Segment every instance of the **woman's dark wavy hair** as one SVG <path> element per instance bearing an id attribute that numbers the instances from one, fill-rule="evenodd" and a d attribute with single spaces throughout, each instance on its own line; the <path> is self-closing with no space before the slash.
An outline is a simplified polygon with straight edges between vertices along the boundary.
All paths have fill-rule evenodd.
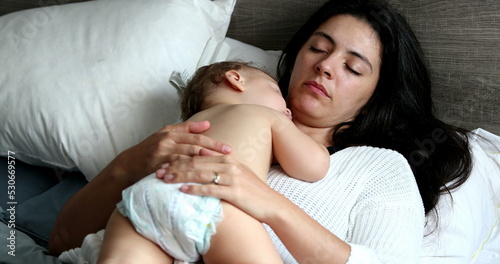
<path id="1" fill-rule="evenodd" d="M 352 122 L 344 123 L 337 126 L 332 136 L 335 146 L 342 148 L 358 145 L 365 145 L 392 149 L 402 154 L 408 161 L 414 173 L 424 205 L 426 214 L 434 209 L 441 194 L 456 188 L 466 181 L 471 171 L 472 163 L 465 130 L 445 124 L 434 116 L 431 94 L 431 82 L 423 51 L 407 20 L 385 1 L 369 0 L 333 0 L 324 4 L 293 37 L 285 48 L 278 67 L 280 86 L 284 95 L 287 95 L 291 71 L 298 53 L 301 48 L 316 29 L 330 17 L 340 14 L 348 14 L 367 22 L 376 31 L 383 46 L 380 78 L 374 93 L 370 100 L 363 106 L 358 115 Z"/>

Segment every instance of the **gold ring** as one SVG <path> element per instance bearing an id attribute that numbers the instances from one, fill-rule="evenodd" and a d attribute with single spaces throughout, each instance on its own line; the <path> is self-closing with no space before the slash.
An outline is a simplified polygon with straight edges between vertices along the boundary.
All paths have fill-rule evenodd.
<path id="1" fill-rule="evenodd" d="M 214 171 L 213 172 L 213 178 L 212 183 L 216 185 L 218 185 L 220 181 L 220 175 L 218 175 L 218 173 Z"/>

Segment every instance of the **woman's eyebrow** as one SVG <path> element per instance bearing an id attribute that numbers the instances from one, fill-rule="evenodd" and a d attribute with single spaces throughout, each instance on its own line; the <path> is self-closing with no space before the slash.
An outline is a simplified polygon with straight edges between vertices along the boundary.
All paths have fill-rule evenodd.
<path id="1" fill-rule="evenodd" d="M 369 66 L 372 73 L 373 73 L 373 69 L 372 65 L 368 59 L 369 58 L 367 58 L 361 54 L 357 52 L 353 51 L 349 51 L 348 53 L 353 55 L 359 58 L 363 61 Z"/>
<path id="2" fill-rule="evenodd" d="M 369 66 L 372 73 L 373 73 L 373 67 L 368 58 L 358 52 L 350 50 L 348 53 L 359 58 Z M 335 42 L 333 38 L 331 36 L 324 32 L 320 31 L 316 32 L 315 32 L 312 34 L 318 36 L 322 37 L 328 41 L 332 44 L 335 44 Z"/>
<path id="3" fill-rule="evenodd" d="M 324 38 L 330 42 L 331 44 L 335 44 L 335 42 L 331 36 L 326 33 L 321 31 L 316 31 L 318 32 L 314 32 L 313 35 L 316 35 Z"/>

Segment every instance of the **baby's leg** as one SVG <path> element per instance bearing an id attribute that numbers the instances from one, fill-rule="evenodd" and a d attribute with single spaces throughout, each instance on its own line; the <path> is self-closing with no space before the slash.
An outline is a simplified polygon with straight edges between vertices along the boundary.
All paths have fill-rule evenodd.
<path id="1" fill-rule="evenodd" d="M 209 251 L 203 257 L 205 264 L 226 264 L 243 263 L 247 264 L 258 263 L 264 263 L 268 264 L 279 263 L 283 263 L 270 238 L 267 232 L 261 223 L 232 205 L 222 201 L 224 215 L 223 219 L 217 226 L 216 234 L 211 239 Z"/>
<path id="2" fill-rule="evenodd" d="M 129 219 L 120 214 L 116 208 L 109 220 L 105 231 L 104 238 L 99 257 L 98 263 L 108 264 L 149 263 L 173 263 L 173 259 L 168 255 L 158 246 L 156 244 L 137 233 Z"/>

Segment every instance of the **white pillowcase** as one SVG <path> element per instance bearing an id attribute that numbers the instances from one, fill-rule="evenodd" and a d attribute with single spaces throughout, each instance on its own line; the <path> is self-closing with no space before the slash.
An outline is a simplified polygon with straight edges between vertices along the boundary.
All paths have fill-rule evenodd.
<path id="1" fill-rule="evenodd" d="M 264 50 L 259 48 L 242 42 L 231 38 L 226 38 L 225 43 L 230 47 L 230 51 L 228 55 L 228 60 L 239 60 L 247 62 L 252 62 L 256 67 L 260 68 L 265 71 L 272 76 L 277 77 L 277 67 L 279 59 L 283 51 L 277 50 Z"/>
<path id="2" fill-rule="evenodd" d="M 467 181 L 452 192 L 453 198 L 445 194 L 441 197 L 437 206 L 439 210 L 439 226 L 435 229 L 436 218 L 433 214 L 427 218 L 431 221 L 427 228 L 427 232 L 434 231 L 424 238 L 421 256 L 421 263 L 438 264 L 487 264 L 500 263 L 500 230 L 499 226 L 500 216 L 500 137 L 478 128 L 470 137 L 470 147 L 473 154 L 473 169 Z"/>
<path id="3" fill-rule="evenodd" d="M 18 159 L 37 165 L 51 165 L 67 169 L 80 169 L 89 181 L 120 152 L 139 142 L 165 125 L 179 121 L 178 93 L 168 81 L 173 71 L 183 72 L 190 76 L 197 67 L 225 58 L 228 54 L 216 55 L 223 50 L 220 46 L 228 27 L 235 0 L 101 0 L 87 2 L 27 10 L 0 17 L 0 122 L 1 126 L 0 145 L 0 155 L 7 155 L 7 151 L 13 151 Z"/>
<path id="4" fill-rule="evenodd" d="M 230 61 L 237 61 L 250 62 L 254 66 L 266 72 L 276 78 L 277 76 L 277 67 L 282 51 L 276 50 L 265 50 L 231 38 L 226 38 L 223 42 L 218 44 L 217 58 L 210 58 L 206 57 L 203 63 L 199 63 L 205 65 L 217 61 L 225 60 Z M 170 82 L 179 89 L 184 89 L 192 76 L 183 72 L 175 72 L 171 77 Z"/>

